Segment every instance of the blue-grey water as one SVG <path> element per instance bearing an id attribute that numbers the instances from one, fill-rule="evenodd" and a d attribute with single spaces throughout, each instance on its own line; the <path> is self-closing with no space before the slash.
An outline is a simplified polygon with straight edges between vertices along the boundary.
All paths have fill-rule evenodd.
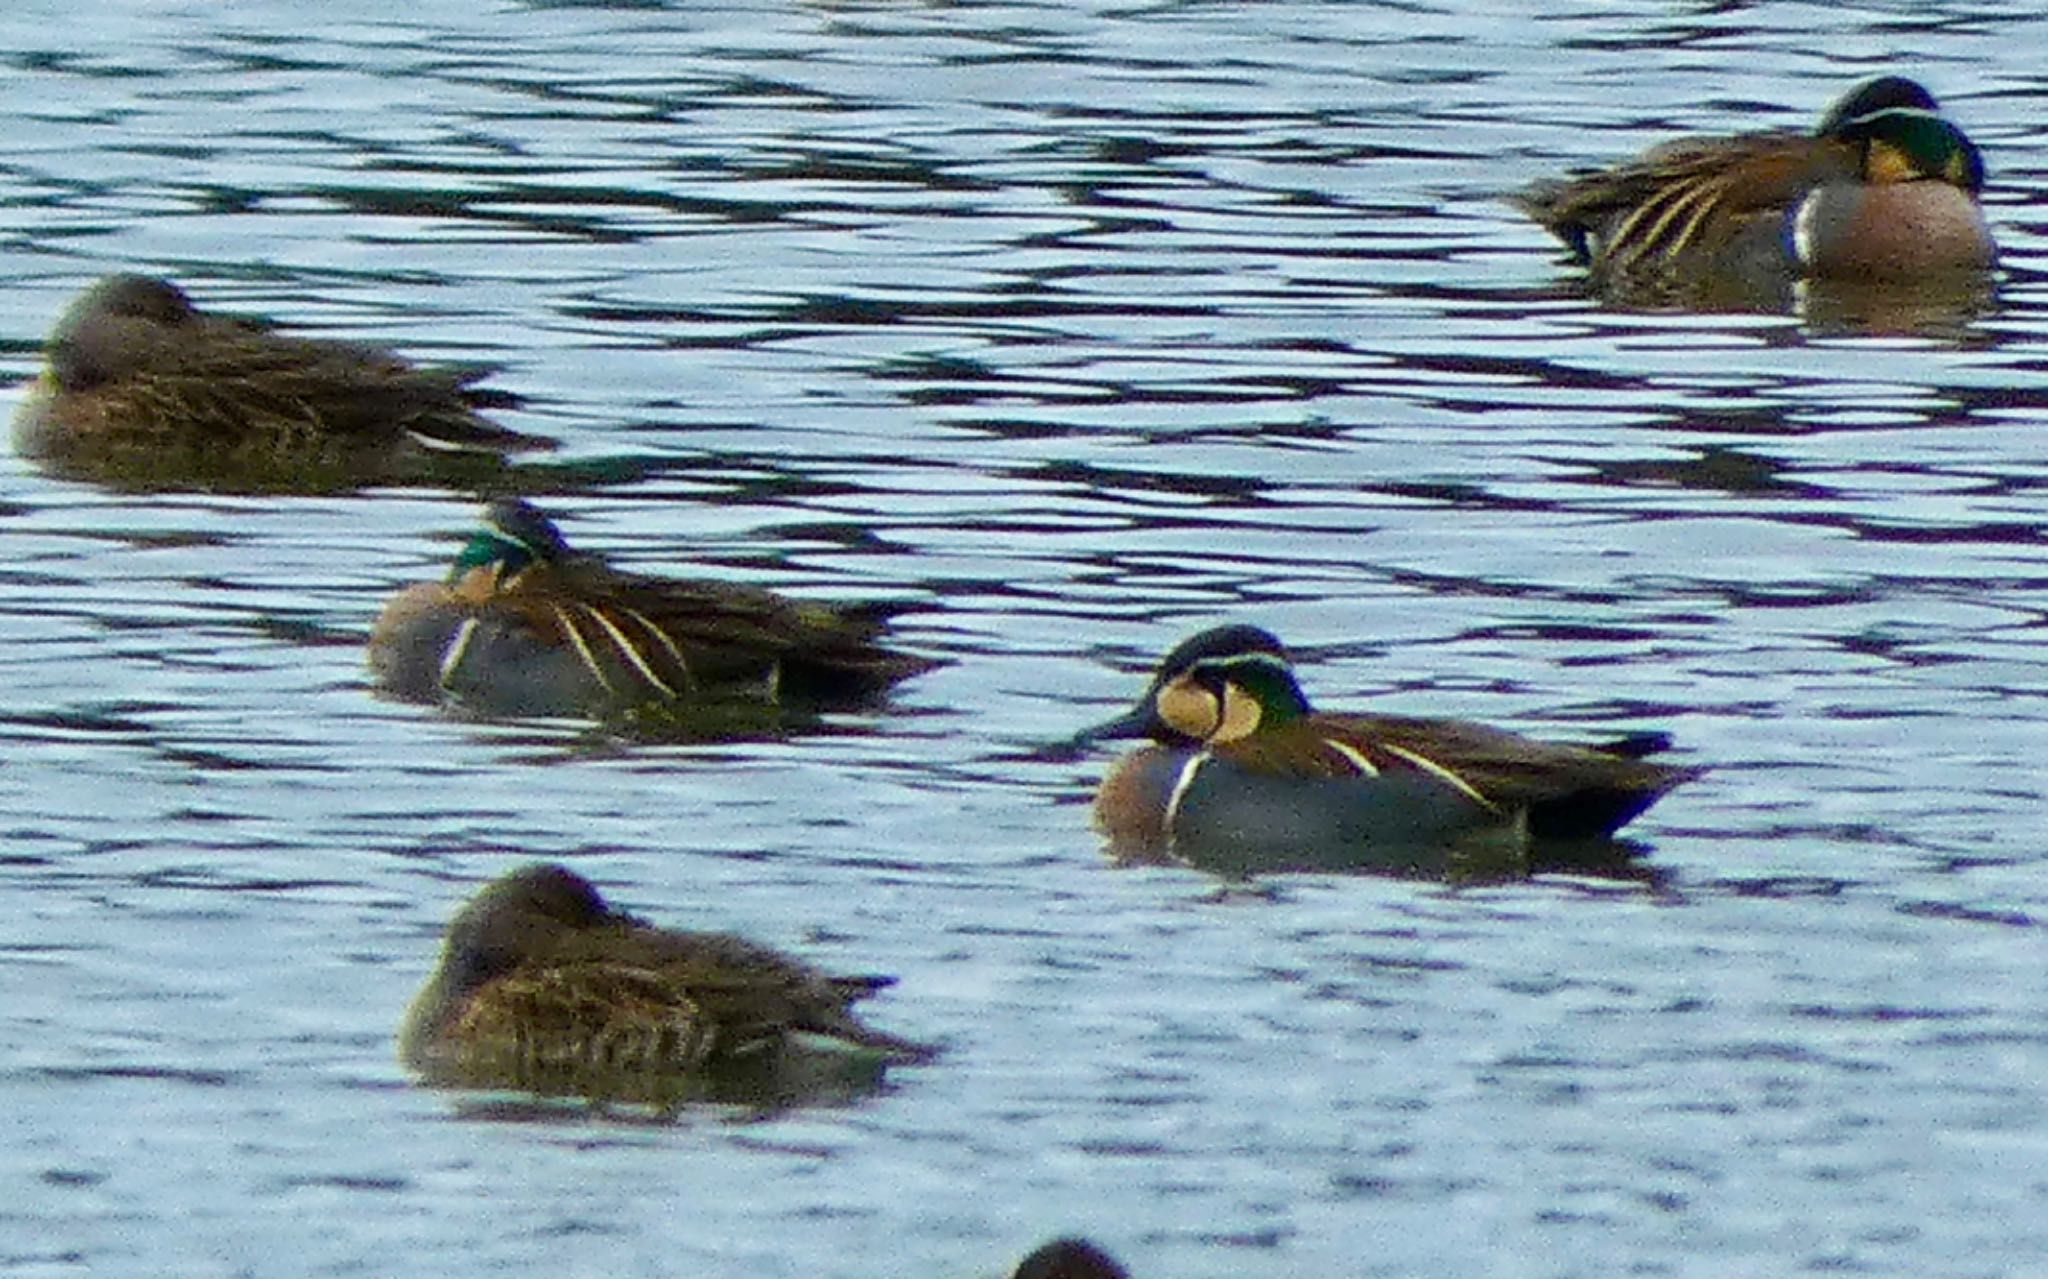
<path id="1" fill-rule="evenodd" d="M 832 735 L 719 746 L 621 745 L 564 724 L 474 725 L 369 694 L 360 640 L 389 592 L 439 572 L 477 513 L 471 494 L 411 488 L 305 498 L 120 492 L 0 459 L 0 1114 L 0 1272 L 12 1275 L 996 1276 L 1051 1233 L 1092 1233 L 1149 1276 L 2027 1275 L 2048 1257 L 2048 540 L 2048 290 L 2044 286 L 2048 18 L 2020 3 L 1494 5 L 1117 3 L 221 4 L 11 5 L 0 19 L 0 362 L 22 379 L 66 298 L 114 268 L 172 274 L 206 302 L 449 360 L 493 362 L 580 479 L 550 503 L 572 538 L 649 571 L 724 574 L 815 596 L 904 600 L 903 640 L 954 663 Z M 1635 826 L 1662 888 L 1561 878 L 1468 891 L 1366 878 L 1289 878 L 1272 898 L 1221 897 L 1193 871 L 1112 869 L 1087 828 L 1087 796 L 1108 761 L 1035 751 L 1123 703 L 1170 643 L 1224 617 L 1276 628 L 1324 703 L 1477 717 L 1536 732 L 1666 728 L 1710 772 Z M 567 859 L 628 906 L 672 924 L 735 928 L 838 968 L 898 975 L 873 1019 L 949 1049 L 860 1103 L 757 1118 L 708 1107 L 660 1124 L 570 1114 L 520 1123 L 408 1083 L 390 1038 L 456 904 L 509 865 Z M 1888 69 L 1920 75 L 1985 150 L 2004 273 L 1984 314 L 1868 335 L 1809 316 L 1626 315 L 1586 300 L 1503 191 L 1686 131 L 1805 125 L 1849 82 Z"/>

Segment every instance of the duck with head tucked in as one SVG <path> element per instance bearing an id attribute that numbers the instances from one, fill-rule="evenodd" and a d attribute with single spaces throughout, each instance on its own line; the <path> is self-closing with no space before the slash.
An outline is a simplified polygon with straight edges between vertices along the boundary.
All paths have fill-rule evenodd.
<path id="1" fill-rule="evenodd" d="M 1888 75 L 1860 84 L 1828 110 L 1813 133 L 1779 131 L 1674 141 L 1614 167 L 1535 186 L 1518 198 L 1519 207 L 1560 238 L 1600 285 L 1626 293 L 1721 283 L 1762 288 L 1795 278 L 1900 285 L 1983 273 L 1995 260 L 1995 246 L 1978 201 L 1986 173 L 1979 150 L 1920 84 Z"/>
<path id="2" fill-rule="evenodd" d="M 482 528 L 462 551 L 446 581 L 412 585 L 388 602 L 372 633 L 368 657 L 379 687 L 405 700 L 448 703 L 474 713 L 499 716 L 688 714 L 705 703 L 812 707 L 861 703 L 940 663 L 885 647 L 879 641 L 887 609 L 801 601 L 753 585 L 637 575 L 570 548 L 550 519 L 522 499 L 491 502 Z"/>
<path id="3" fill-rule="evenodd" d="M 504 875 L 481 890 L 451 922 L 438 967 L 405 1015 L 399 1038 L 400 1060 L 436 1084 L 603 1093 L 637 1099 L 662 1095 L 663 1086 L 701 1076 L 760 1068 L 788 1050 L 800 1036 L 831 1042 L 884 1063 L 925 1062 L 934 1048 L 874 1029 L 853 1014 L 851 1005 L 890 983 L 890 978 L 832 976 L 770 948 L 730 934 L 665 930 L 610 906 L 585 878 L 559 864 L 535 864 Z"/>
<path id="4" fill-rule="evenodd" d="M 224 476 L 276 476 L 266 487 L 291 488 L 302 478 L 310 488 L 342 474 L 361 482 L 393 477 L 409 462 L 461 456 L 495 460 L 508 453 L 553 447 L 552 442 L 497 426 L 477 410 L 512 403 L 512 397 L 477 388 L 483 370 L 418 366 L 382 348 L 346 341 L 284 335 L 262 320 L 202 313 L 180 287 L 162 278 L 120 273 L 98 281 L 68 307 L 46 342 L 46 366 L 14 420 L 15 445 L 23 453 L 75 468 L 103 462 L 118 475 L 169 481 L 181 469 L 213 466 Z"/>
<path id="5" fill-rule="evenodd" d="M 1274 635 L 1252 625 L 1229 625 L 1200 632 L 1168 653 L 1140 701 L 1129 712 L 1082 734 L 1079 741 L 1140 736 L 1154 741 L 1120 761 L 1098 790 L 1094 818 L 1116 851 L 1137 855 L 1153 849 L 1215 870 L 1370 869 L 1412 874 L 1497 876 L 1528 867 L 1520 858 L 1529 840 L 1604 839 L 1700 769 L 1654 763 L 1642 758 L 1669 745 L 1663 735 L 1645 734 L 1594 747 L 1548 742 L 1461 720 L 1316 712 L 1301 690 L 1285 649 Z"/>

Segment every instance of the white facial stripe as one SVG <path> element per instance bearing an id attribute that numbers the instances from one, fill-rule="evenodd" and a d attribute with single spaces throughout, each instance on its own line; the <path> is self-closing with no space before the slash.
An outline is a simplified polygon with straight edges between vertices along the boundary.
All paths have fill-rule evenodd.
<path id="1" fill-rule="evenodd" d="M 1886 116 L 1894 116 L 1917 119 L 1938 120 L 1942 118 L 1939 112 L 1917 107 L 1895 106 L 1871 111 L 1864 114 L 1846 119 L 1841 123 L 1845 126 L 1862 125 Z"/>

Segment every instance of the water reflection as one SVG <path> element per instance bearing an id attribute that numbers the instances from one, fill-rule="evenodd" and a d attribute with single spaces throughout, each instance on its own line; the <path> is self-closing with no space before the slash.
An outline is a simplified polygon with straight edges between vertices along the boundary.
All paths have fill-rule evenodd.
<path id="1" fill-rule="evenodd" d="M 464 1119 L 579 1125 L 595 1121 L 672 1123 L 708 1112 L 742 1120 L 767 1118 L 801 1108 L 849 1106 L 881 1097 L 891 1086 L 886 1060 L 840 1053 L 791 1051 L 711 1071 L 677 1072 L 613 1066 L 469 1059 L 428 1063 L 418 1075 L 422 1085 L 450 1092 L 453 1111 Z"/>
<path id="2" fill-rule="evenodd" d="M 1962 339 L 1825 337 L 1794 315 L 1623 310 L 1585 297 L 1501 191 L 1691 130 L 1729 133 L 1886 65 L 1901 14 L 1760 5 L 1669 13 L 1356 5 L 444 6 L 323 28 L 297 3 L 9 11 L 8 276 L 0 307 L 10 374 L 81 283 L 116 268 L 239 282 L 237 303 L 442 362 L 491 361 L 529 404 L 503 421 L 563 443 L 492 491 L 573 490 L 620 564 L 764 583 L 799 598 L 928 600 L 897 624 L 906 646 L 955 656 L 847 733 L 677 748 L 545 721 L 461 722 L 366 697 L 360 637 L 398 584 L 442 576 L 476 498 L 432 487 L 267 499 L 106 492 L 3 457 L 6 875 L 14 1176 L 27 1265 L 126 1272 L 557 1270 L 591 1265 L 758 1277 L 965 1273 L 1075 1228 L 1176 1275 L 1497 1273 L 1506 1257 L 1569 1256 L 1586 1271 L 2026 1269 L 2043 1250 L 2012 1203 L 2042 1126 L 2039 634 L 2048 609 L 2040 552 L 2039 17 L 1954 4 L 1909 21 L 1911 44 L 1987 152 L 2006 283 Z M 1560 876 L 1454 889 L 1369 875 L 1307 874 L 1218 901 L 1198 873 L 1104 870 L 1084 804 L 1103 767 L 1024 753 L 1126 700 L 1161 643 L 1221 616 L 1257 616 L 1311 653 L 1317 684 L 1373 691 L 1372 706 L 1593 741 L 1619 723 L 1662 726 L 1714 770 L 1646 815 L 1637 857 L 1675 889 Z M 419 987 L 453 892 L 533 856 L 582 859 L 622 896 L 902 982 L 882 1022 L 948 1041 L 947 1059 L 854 1101 L 729 1125 L 733 1109 L 687 1103 L 680 1122 L 559 1123 L 446 1123 L 508 1095 L 413 1089 L 390 1053 L 393 1013 Z"/>
<path id="3" fill-rule="evenodd" d="M 1621 284 L 1588 278 L 1577 285 L 1578 293 L 1605 306 L 1643 313 L 1770 313 L 1794 316 L 1811 336 L 1919 336 L 1953 342 L 1970 340 L 1977 322 L 1994 313 L 1997 297 L 1997 279 L 1989 272 L 1942 273 L 1910 282 L 1866 282 L 1812 279 L 1671 281 L 1663 280 Z"/>

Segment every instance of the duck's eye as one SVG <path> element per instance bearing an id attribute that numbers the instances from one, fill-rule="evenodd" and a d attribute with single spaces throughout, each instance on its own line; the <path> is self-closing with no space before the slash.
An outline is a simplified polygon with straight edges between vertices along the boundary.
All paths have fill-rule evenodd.
<path id="1" fill-rule="evenodd" d="M 1198 740 L 1207 740 L 1218 728 L 1222 719 L 1222 705 L 1214 692 L 1188 677 L 1184 676 L 1167 684 L 1157 695 L 1156 706 L 1160 718 L 1177 733 Z"/>

